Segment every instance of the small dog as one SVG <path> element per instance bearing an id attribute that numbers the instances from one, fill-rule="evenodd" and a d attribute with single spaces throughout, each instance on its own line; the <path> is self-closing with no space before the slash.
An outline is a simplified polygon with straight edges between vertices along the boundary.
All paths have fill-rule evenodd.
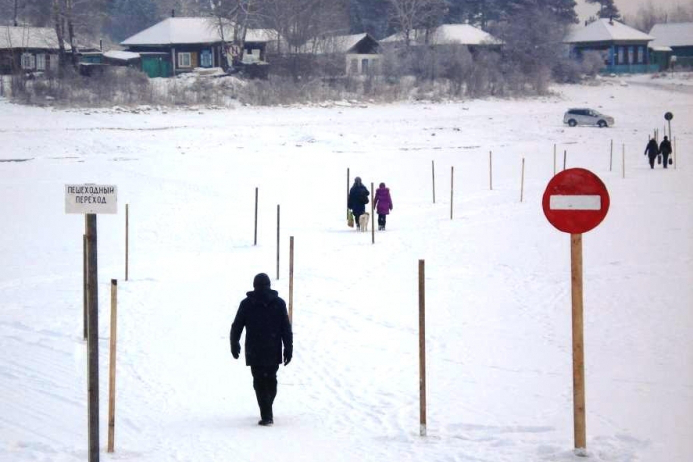
<path id="1" fill-rule="evenodd" d="M 359 231 L 363 232 L 367 232 L 368 231 L 368 227 L 370 216 L 369 212 L 364 212 L 363 214 L 359 216 Z"/>

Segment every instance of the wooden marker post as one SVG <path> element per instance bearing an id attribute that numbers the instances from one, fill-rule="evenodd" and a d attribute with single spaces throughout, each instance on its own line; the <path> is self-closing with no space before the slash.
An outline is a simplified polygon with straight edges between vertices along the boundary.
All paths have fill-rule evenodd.
<path id="1" fill-rule="evenodd" d="M 610 158 L 609 167 L 609 171 L 612 171 L 613 159 L 613 138 L 610 143 Z"/>
<path id="2" fill-rule="evenodd" d="M 492 177 L 493 179 L 492 170 L 492 151 L 489 151 L 489 182 L 490 190 L 492 190 Z"/>
<path id="3" fill-rule="evenodd" d="M 525 167 L 525 158 L 522 158 L 521 179 L 521 190 L 520 201 L 523 202 L 524 181 Z"/>
<path id="4" fill-rule="evenodd" d="M 347 168 L 347 185 L 346 189 L 347 201 L 347 211 L 346 209 L 347 217 L 347 221 L 349 218 L 349 202 L 350 182 L 350 170 L 351 169 Z"/>
<path id="5" fill-rule="evenodd" d="M 432 188 L 433 200 L 433 204 L 435 204 L 435 169 L 434 162 L 432 159 Z"/>
<path id="6" fill-rule="evenodd" d="M 125 281 L 128 281 L 129 273 L 129 204 L 126 204 L 125 207 Z"/>
<path id="7" fill-rule="evenodd" d="M 279 280 L 280 276 L 280 206 L 278 203 L 277 208 L 277 248 L 276 257 L 277 261 L 276 264 L 276 268 L 277 280 Z"/>
<path id="8" fill-rule="evenodd" d="M 87 234 L 84 234 L 83 237 L 83 338 L 86 342 L 88 333 L 88 253 L 87 255 L 88 247 Z"/>
<path id="9" fill-rule="evenodd" d="M 452 221 L 453 217 L 453 208 L 454 188 L 454 166 L 451 166 L 451 181 L 450 202 L 450 218 Z"/>
<path id="10" fill-rule="evenodd" d="M 626 179 L 625 178 L 625 144 L 622 144 L 622 178 Z"/>
<path id="11" fill-rule="evenodd" d="M 116 365 L 116 351 L 117 329 L 117 279 L 111 279 L 111 308 L 110 331 L 110 350 L 109 373 L 109 405 L 108 428 L 108 435 L 107 452 L 114 453 L 115 412 L 115 403 Z"/>
<path id="12" fill-rule="evenodd" d="M 553 157 L 553 171 L 554 177 L 556 174 L 556 148 L 557 148 L 556 144 L 554 144 Z"/>
<path id="13" fill-rule="evenodd" d="M 585 378 L 584 373 L 584 339 L 583 306 L 583 276 L 582 253 L 582 233 L 571 234 L 571 279 L 573 354 L 573 393 L 574 415 L 574 440 L 576 449 L 586 449 L 586 444 Z"/>
<path id="14" fill-rule="evenodd" d="M 674 169 L 676 169 L 677 163 L 677 156 L 676 139 L 674 136 L 673 141 L 673 161 Z"/>
<path id="15" fill-rule="evenodd" d="M 426 351 L 425 344 L 425 260 L 419 260 L 419 371 L 420 375 L 419 380 L 420 402 L 420 436 L 426 436 L 427 432 L 426 405 L 426 362 L 425 355 Z"/>
<path id="16" fill-rule="evenodd" d="M 374 244 L 374 238 L 375 234 L 374 229 L 375 218 L 374 203 L 374 184 L 375 183 L 371 182 L 371 202 L 370 200 L 371 206 L 371 222 L 372 240 L 372 244 Z"/>
<path id="17" fill-rule="evenodd" d="M 294 277 L 294 236 L 290 236 L 290 250 L 289 273 L 289 307 L 288 311 L 290 322 L 292 322 L 293 304 Z"/>
<path id="18" fill-rule="evenodd" d="M 564 154 L 563 169 L 564 170 L 566 169 L 567 161 L 567 150 L 564 150 Z"/>
<path id="19" fill-rule="evenodd" d="M 255 190 L 255 207 L 254 212 L 255 210 L 254 217 L 254 245 L 257 245 L 257 240 L 258 208 L 258 187 L 256 187 Z"/>
<path id="20" fill-rule="evenodd" d="M 572 323 L 573 390 L 574 443 L 576 455 L 586 457 L 586 417 L 584 359 L 583 283 L 582 234 L 589 231 L 599 225 L 607 214 L 610 204 L 609 194 L 603 182 L 590 171 L 579 168 L 572 168 L 557 175 L 549 182 L 543 196 L 542 203 L 543 211 L 549 222 L 558 230 L 570 234 Z"/>
<path id="21" fill-rule="evenodd" d="M 99 381 L 98 358 L 98 278 L 97 231 L 97 215 L 92 213 L 86 215 L 87 219 L 88 265 L 88 285 L 89 289 L 88 304 L 88 336 L 87 340 L 88 358 L 88 425 L 89 441 L 88 458 L 89 462 L 98 462 L 99 458 Z"/>

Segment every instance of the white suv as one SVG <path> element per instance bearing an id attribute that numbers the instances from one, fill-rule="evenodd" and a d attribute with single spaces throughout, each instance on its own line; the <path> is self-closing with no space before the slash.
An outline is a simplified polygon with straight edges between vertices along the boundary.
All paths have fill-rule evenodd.
<path id="1" fill-rule="evenodd" d="M 608 127 L 614 125 L 614 118 L 600 113 L 594 110 L 586 108 L 570 108 L 564 115 L 563 122 L 571 127 L 578 125 L 595 125 L 601 128 Z"/>

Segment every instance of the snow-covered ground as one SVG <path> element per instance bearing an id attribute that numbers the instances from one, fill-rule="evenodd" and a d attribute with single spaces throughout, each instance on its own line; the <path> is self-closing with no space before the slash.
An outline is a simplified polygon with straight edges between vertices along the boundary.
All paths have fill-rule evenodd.
<path id="1" fill-rule="evenodd" d="M 554 143 L 560 171 L 565 150 L 568 167 L 587 167 L 602 178 L 611 194 L 611 210 L 602 225 L 584 236 L 587 445 L 591 460 L 607 462 L 688 462 L 693 459 L 693 220 L 693 94 L 668 86 L 622 85 L 622 78 L 603 80 L 600 86 L 558 86 L 556 96 L 527 100 L 494 100 L 447 104 L 402 104 L 370 107 L 278 108 L 122 113 L 115 111 L 57 111 L 0 103 L 0 461 L 82 461 L 87 459 L 87 407 L 86 346 L 82 338 L 82 217 L 64 212 L 64 185 L 89 182 L 118 185 L 118 215 L 99 215 L 101 459 L 143 462 L 176 461 L 411 461 L 518 462 L 579 460 L 573 453 L 570 256 L 569 236 L 552 228 L 541 212 L 541 196 L 554 171 Z M 227 331 L 255 273 L 268 272 L 281 296 L 288 300 L 289 236 L 295 236 L 294 361 L 280 369 L 274 428 L 260 428 L 249 368 L 231 357 Z M 346 227 L 346 168 L 369 184 L 383 182 L 390 186 L 395 207 L 385 232 L 363 235 Z M 119 279 L 116 428 L 116 453 L 106 454 L 110 282 Z M 418 259 L 426 259 L 428 437 L 419 437 L 418 316 Z M 663 129 L 666 110 L 675 113 L 672 127 L 677 143 L 677 168 L 650 170 L 643 153 L 649 132 Z M 613 128 L 564 127 L 561 116 L 568 107 L 595 107 L 617 119 Z M 124 281 L 124 204 L 130 208 L 130 281 Z M 276 205 L 281 204 L 281 276 L 276 280 Z M 259 245 L 253 246 L 254 188 L 259 187 Z M 454 166 L 454 218 L 450 220 L 450 168 Z M 526 159 L 524 201 L 520 203 L 521 159 Z M 435 161 L 436 201 L 432 201 L 431 161 Z M 489 151 L 493 151 L 493 190 L 489 189 Z"/>

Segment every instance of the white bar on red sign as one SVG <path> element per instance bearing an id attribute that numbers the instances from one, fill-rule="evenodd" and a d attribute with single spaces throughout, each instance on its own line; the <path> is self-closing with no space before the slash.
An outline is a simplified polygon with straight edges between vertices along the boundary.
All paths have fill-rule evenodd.
<path id="1" fill-rule="evenodd" d="M 601 210 L 601 195 L 551 195 L 550 198 L 549 208 L 552 210 L 594 210 L 598 211 Z"/>

